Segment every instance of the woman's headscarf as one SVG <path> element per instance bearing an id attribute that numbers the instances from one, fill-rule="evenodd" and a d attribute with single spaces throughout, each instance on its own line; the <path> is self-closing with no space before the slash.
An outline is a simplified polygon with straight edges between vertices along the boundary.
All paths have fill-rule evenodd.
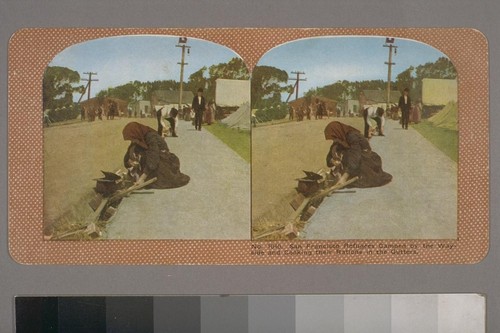
<path id="1" fill-rule="evenodd" d="M 340 144 L 346 148 L 349 148 L 349 144 L 347 142 L 347 133 L 354 131 L 360 133 L 360 131 L 355 128 L 337 121 L 331 121 L 325 128 L 324 132 L 326 140 L 332 140 L 336 143 Z"/>
<path id="2" fill-rule="evenodd" d="M 123 130 L 123 136 L 124 140 L 129 140 L 145 149 L 148 149 L 148 146 L 145 141 L 145 137 L 147 133 L 152 132 L 157 132 L 150 127 L 141 124 L 136 122 L 131 122 L 126 125 Z"/>

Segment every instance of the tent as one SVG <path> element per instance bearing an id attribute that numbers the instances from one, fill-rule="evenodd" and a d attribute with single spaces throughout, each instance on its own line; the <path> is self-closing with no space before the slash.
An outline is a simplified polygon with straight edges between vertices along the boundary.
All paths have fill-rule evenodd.
<path id="1" fill-rule="evenodd" d="M 428 120 L 435 126 L 452 130 L 458 130 L 458 125 L 457 102 L 451 101 L 440 111 Z"/>
<path id="2" fill-rule="evenodd" d="M 237 128 L 245 130 L 250 130 L 250 120 L 251 114 L 250 105 L 248 102 L 241 105 L 238 110 L 233 113 L 221 121 L 224 124 L 231 128 Z"/>

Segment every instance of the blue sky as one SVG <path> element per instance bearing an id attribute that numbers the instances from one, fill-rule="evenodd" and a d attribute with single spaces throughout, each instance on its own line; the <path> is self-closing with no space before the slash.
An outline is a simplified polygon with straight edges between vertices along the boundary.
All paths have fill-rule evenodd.
<path id="1" fill-rule="evenodd" d="M 91 97 L 95 96 L 99 91 L 133 81 L 138 80 L 142 82 L 160 80 L 180 80 L 180 65 L 176 64 L 181 60 L 181 48 L 176 47 L 179 36 L 161 36 L 143 35 L 141 36 L 127 36 L 104 38 L 73 45 L 55 56 L 49 66 L 60 66 L 67 67 L 80 73 L 81 78 L 88 78 L 82 73 L 91 71 L 99 73 L 94 77 L 100 81 L 92 82 Z M 184 70 L 184 81 L 186 82 L 189 76 L 202 67 L 225 62 L 238 55 L 226 47 L 206 41 L 189 38 L 187 45 L 191 46 L 190 55 L 186 54 L 185 60 L 188 64 Z M 81 84 L 86 84 L 86 81 L 81 81 Z M 81 96 L 74 96 L 76 100 Z"/>
<path id="2" fill-rule="evenodd" d="M 273 66 L 287 71 L 290 77 L 296 77 L 290 74 L 291 71 L 303 71 L 308 81 L 300 82 L 299 97 L 311 88 L 320 87 L 341 80 L 356 81 L 381 79 L 386 81 L 388 66 L 384 63 L 388 61 L 389 48 L 383 47 L 386 37 L 350 37 L 327 37 L 313 38 L 290 42 L 279 46 L 269 51 L 259 60 L 258 65 Z M 432 62 L 445 55 L 438 50 L 426 44 L 410 40 L 396 38 L 394 45 L 398 46 L 397 54 L 393 54 L 392 62 L 397 63 L 392 68 L 392 81 L 396 81 L 396 76 L 409 67 Z"/>
<path id="3" fill-rule="evenodd" d="M 174 46 L 178 43 L 178 36 L 134 35 L 97 39 L 74 45 L 64 50 L 53 59 L 49 66 L 63 66 L 78 71 L 83 79 L 83 72 L 97 72 L 96 77 L 99 81 L 92 83 L 92 97 L 102 90 L 132 81 L 179 80 L 181 49 Z M 270 65 L 290 72 L 297 70 L 306 72 L 307 81 L 300 83 L 299 96 L 311 88 L 320 87 L 344 79 L 349 81 L 377 79 L 387 80 L 387 65 L 383 64 L 388 60 L 388 48 L 384 47 L 386 37 L 348 37 L 325 37 L 304 39 L 280 45 L 269 51 L 259 60 L 258 65 Z M 238 55 L 226 47 L 206 41 L 189 38 L 187 44 L 191 46 L 190 55 L 186 54 L 184 80 L 187 82 L 188 76 L 202 67 L 225 62 Z M 396 39 L 394 44 L 398 46 L 397 54 L 393 56 L 392 80 L 395 81 L 396 75 L 410 67 L 434 61 L 445 54 L 426 44 L 410 40 Z M 75 100 L 81 97 L 75 94 Z"/>

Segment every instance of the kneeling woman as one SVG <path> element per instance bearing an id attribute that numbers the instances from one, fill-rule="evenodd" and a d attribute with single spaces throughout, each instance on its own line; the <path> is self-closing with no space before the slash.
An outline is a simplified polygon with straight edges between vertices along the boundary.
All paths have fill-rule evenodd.
<path id="1" fill-rule="evenodd" d="M 169 151 L 168 147 L 164 139 L 154 129 L 136 122 L 131 122 L 124 127 L 123 132 L 123 136 L 124 140 L 129 140 L 131 143 L 124 157 L 124 163 L 126 167 L 137 175 L 136 183 L 141 184 L 150 179 L 155 177 L 158 179 L 148 187 L 150 188 L 163 189 L 180 187 L 185 185 L 189 182 L 190 177 L 180 172 L 180 162 L 177 156 Z"/>
<path id="2" fill-rule="evenodd" d="M 338 183 L 345 183 L 349 178 L 357 176 L 358 180 L 349 186 L 362 188 L 382 186 L 388 183 L 392 180 L 392 176 L 382 170 L 382 162 L 380 156 L 376 153 L 372 151 L 368 141 L 360 131 L 350 126 L 337 121 L 333 121 L 326 126 L 324 133 L 327 140 L 334 140 L 326 158 L 328 166 L 337 172 L 340 176 Z"/>

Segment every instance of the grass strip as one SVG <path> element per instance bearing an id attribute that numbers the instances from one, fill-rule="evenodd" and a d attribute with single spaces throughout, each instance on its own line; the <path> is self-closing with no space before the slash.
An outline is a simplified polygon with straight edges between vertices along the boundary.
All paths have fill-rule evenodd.
<path id="1" fill-rule="evenodd" d="M 412 125 L 419 133 L 454 161 L 457 162 L 458 160 L 458 131 L 448 129 L 434 126 L 431 122 L 425 120 L 417 124 Z"/>
<path id="2" fill-rule="evenodd" d="M 250 131 L 241 130 L 228 127 L 218 123 L 213 124 L 204 126 L 204 128 L 218 138 L 228 146 L 246 161 L 250 164 Z"/>

